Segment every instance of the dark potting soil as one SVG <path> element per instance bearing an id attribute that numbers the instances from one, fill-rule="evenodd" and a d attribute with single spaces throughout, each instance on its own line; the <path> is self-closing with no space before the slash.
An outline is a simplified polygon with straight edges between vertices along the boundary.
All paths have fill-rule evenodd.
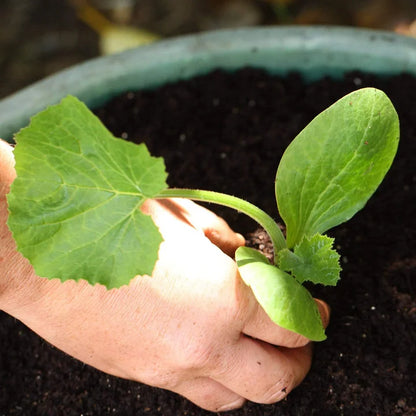
<path id="1" fill-rule="evenodd" d="M 205 188 L 230 193 L 247 199 L 263 208 L 278 220 L 274 198 L 274 177 L 279 159 L 285 147 L 316 114 L 350 91 L 365 86 L 377 86 L 388 94 L 397 108 L 401 122 L 401 142 L 396 160 L 382 185 L 364 209 L 350 221 L 331 231 L 342 256 L 342 279 L 336 288 L 313 287 L 313 294 L 326 300 L 332 307 L 332 317 L 325 342 L 316 344 L 313 366 L 305 381 L 282 402 L 274 405 L 247 404 L 244 408 L 228 413 L 233 416 L 308 415 L 416 415 L 416 170 L 416 79 L 405 75 L 384 80 L 358 73 L 349 74 L 341 81 L 325 79 L 306 86 L 296 74 L 284 78 L 272 77 L 259 70 L 245 69 L 233 74 L 217 71 L 207 76 L 162 87 L 155 91 L 129 92 L 96 112 L 115 135 L 133 140 L 145 140 L 153 155 L 163 155 L 167 165 L 170 186 Z M 67 356 L 49 345 L 11 317 L 0 314 L 0 415 L 78 415 L 210 415 L 175 394 L 103 374 Z M 258 227 L 250 220 L 229 210 L 211 206 L 237 230 L 249 236 Z M 267 239 L 260 230 L 252 239 L 252 243 L 263 248 Z"/>

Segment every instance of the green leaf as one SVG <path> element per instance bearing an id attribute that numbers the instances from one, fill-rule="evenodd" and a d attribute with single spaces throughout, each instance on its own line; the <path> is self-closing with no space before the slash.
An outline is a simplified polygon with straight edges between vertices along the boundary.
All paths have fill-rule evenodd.
<path id="1" fill-rule="evenodd" d="M 293 252 L 288 249 L 281 250 L 278 254 L 279 267 L 284 271 L 291 272 L 299 283 L 306 281 L 310 281 L 316 284 L 330 285 L 335 286 L 339 278 L 341 268 L 339 262 L 340 255 L 332 248 L 334 239 L 320 234 L 317 234 L 310 238 L 305 237 L 300 243 L 296 245 Z"/>
<path id="2" fill-rule="evenodd" d="M 314 341 L 321 341 L 326 339 L 319 312 L 316 303 L 309 292 L 291 276 L 268 262 L 267 258 L 257 251 L 253 249 L 245 247 L 239 247 L 236 252 L 236 259 L 240 274 L 243 280 L 252 290 L 257 300 L 271 319 L 279 326 L 300 334 Z"/>
<path id="3" fill-rule="evenodd" d="M 377 188 L 391 165 L 397 149 L 399 137 L 399 123 L 397 114 L 391 102 L 382 91 L 372 88 L 366 88 L 351 93 L 338 101 L 316 117 L 294 140 L 286 150 L 281 160 L 276 176 L 276 196 L 279 212 L 287 227 L 287 244 L 290 249 L 306 235 L 310 237 L 318 233 L 322 234 L 327 230 L 349 219 L 362 208 Z"/>
<path id="4" fill-rule="evenodd" d="M 163 160 L 151 157 L 145 145 L 137 145 L 115 138 L 89 110 L 85 105 L 73 97 L 66 97 L 60 104 L 53 106 L 32 118 L 30 126 L 20 131 L 15 138 L 17 144 L 15 151 L 17 177 L 12 185 L 8 200 L 10 213 L 8 224 L 17 243 L 18 249 L 32 264 L 37 274 L 43 277 L 66 279 L 85 279 L 92 284 L 100 283 L 110 288 L 127 284 L 133 276 L 152 273 L 162 238 L 151 218 L 141 212 L 140 207 L 147 198 L 151 198 L 166 187 L 166 174 Z"/>

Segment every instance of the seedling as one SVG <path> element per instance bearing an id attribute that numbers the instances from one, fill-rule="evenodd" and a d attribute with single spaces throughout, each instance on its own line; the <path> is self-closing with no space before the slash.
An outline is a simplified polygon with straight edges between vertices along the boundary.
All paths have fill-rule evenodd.
<path id="1" fill-rule="evenodd" d="M 274 322 L 283 327 L 301 334 L 313 340 L 324 340 L 325 336 L 316 304 L 303 282 L 310 281 L 316 284 L 335 285 L 340 275 L 339 255 L 333 247 L 333 239 L 323 234 L 329 229 L 350 219 L 367 201 L 377 188 L 390 167 L 397 149 L 399 137 L 399 122 L 394 107 L 384 93 L 374 88 L 366 88 L 347 95 L 316 117 L 289 145 L 280 161 L 276 176 L 275 189 L 278 211 L 286 226 L 286 239 L 274 220 L 261 209 L 239 198 L 210 191 L 167 188 L 164 159 L 152 157 L 144 144 L 137 145 L 114 137 L 82 102 L 71 96 L 33 117 L 30 126 L 17 133 L 15 153 L 17 177 L 8 196 L 10 214 L 8 223 L 20 252 L 30 261 L 39 277 L 85 280 L 92 284 L 100 283 L 111 289 L 125 285 L 136 275 L 152 275 L 162 237 L 151 218 L 141 212 L 140 207 L 147 198 L 181 197 L 225 205 L 248 215 L 257 221 L 268 233 L 274 246 L 274 265 L 262 253 L 250 248 L 240 247 L 235 255 L 242 279 L 250 286 L 259 302 Z"/>

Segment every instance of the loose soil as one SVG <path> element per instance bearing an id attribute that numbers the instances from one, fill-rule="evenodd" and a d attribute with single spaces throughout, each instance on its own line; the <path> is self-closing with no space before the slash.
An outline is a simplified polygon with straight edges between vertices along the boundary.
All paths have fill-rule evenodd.
<path id="1" fill-rule="evenodd" d="M 401 122 L 401 141 L 396 161 L 382 185 L 364 209 L 349 222 L 331 231 L 342 257 L 342 280 L 336 288 L 313 287 L 313 294 L 326 300 L 332 307 L 332 317 L 327 340 L 316 345 L 313 366 L 305 381 L 282 402 L 274 405 L 247 404 L 244 408 L 227 413 L 231 416 L 304 415 L 381 415 L 416 415 L 416 256 L 414 252 L 416 238 L 416 175 L 414 165 L 416 150 L 416 79 L 406 75 L 383 79 L 358 73 L 350 73 L 342 80 L 324 79 L 306 86 L 298 75 L 292 74 L 285 78 L 271 77 L 259 70 L 244 69 L 233 75 L 218 71 L 202 77 L 162 87 L 156 91 L 130 92 L 116 99 L 97 112 L 114 134 L 132 140 L 145 140 L 152 153 L 165 157 L 171 186 L 206 188 L 234 194 L 257 204 L 277 219 L 273 183 L 278 161 L 288 143 L 316 114 L 350 91 L 365 86 L 377 86 L 388 94 L 397 108 Z M 210 415 L 175 394 L 103 374 L 65 355 L 42 340 L 19 322 L 3 313 L 0 317 L 0 415 L 78 415 Z M 251 244 L 267 250 L 267 239 L 251 220 L 229 210 L 211 206 L 236 229 L 251 238 Z"/>

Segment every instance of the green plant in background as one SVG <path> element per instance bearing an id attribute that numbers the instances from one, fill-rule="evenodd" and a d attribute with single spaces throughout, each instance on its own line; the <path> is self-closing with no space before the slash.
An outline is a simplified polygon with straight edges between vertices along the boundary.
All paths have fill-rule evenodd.
<path id="1" fill-rule="evenodd" d="M 303 282 L 310 281 L 316 284 L 335 285 L 340 275 L 339 255 L 333 248 L 333 239 L 323 234 L 329 229 L 349 219 L 362 208 L 377 188 L 390 167 L 397 149 L 399 137 L 399 123 L 395 109 L 386 95 L 375 88 L 365 88 L 345 96 L 315 118 L 289 145 L 280 161 L 276 176 L 275 188 L 278 210 L 286 226 L 286 239 L 274 220 L 261 209 L 239 198 L 210 191 L 167 188 L 164 159 L 152 157 L 144 144 L 138 145 L 115 138 L 82 102 L 70 96 L 32 118 L 31 124 L 16 135 L 15 153 L 17 177 L 8 196 L 10 214 L 8 223 L 20 252 L 30 261 L 39 276 L 51 278 L 85 280 L 92 284 L 100 283 L 109 288 L 124 286 L 136 275 L 152 274 L 162 237 L 151 218 L 141 212 L 140 207 L 147 198 L 181 197 L 220 204 L 233 208 L 252 217 L 265 229 L 273 243 L 275 256 L 273 265 L 257 250 L 240 246 L 235 256 L 242 279 L 250 286 L 259 302 L 275 323 L 314 340 L 324 340 L 325 336 L 316 304 Z"/>

